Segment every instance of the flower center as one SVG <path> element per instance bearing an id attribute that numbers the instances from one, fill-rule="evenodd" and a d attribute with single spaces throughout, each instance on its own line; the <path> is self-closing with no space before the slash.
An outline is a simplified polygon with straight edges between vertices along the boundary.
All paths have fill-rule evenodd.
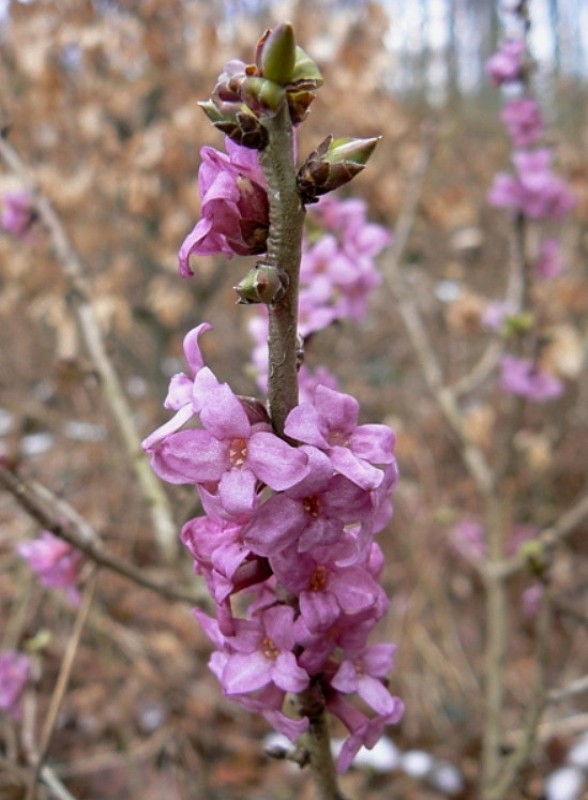
<path id="1" fill-rule="evenodd" d="M 311 578 L 309 587 L 309 591 L 318 592 L 322 591 L 325 589 L 327 581 L 327 573 L 326 569 L 323 565 L 319 565 L 315 570 Z"/>
<path id="2" fill-rule="evenodd" d="M 273 642 L 269 637 L 265 637 L 262 641 L 262 652 L 264 656 L 268 659 L 272 660 L 276 660 L 279 654 L 279 651 L 276 646 Z"/>
<path id="3" fill-rule="evenodd" d="M 320 515 L 321 509 L 321 502 L 319 496 L 312 496 L 306 498 L 303 502 L 303 506 L 305 510 L 311 517 L 316 518 Z"/>
<path id="4" fill-rule="evenodd" d="M 331 446 L 340 446 L 344 447 L 348 446 L 349 438 L 347 434 L 342 431 L 336 430 L 330 430 L 328 436 L 328 441 Z"/>
<path id="5" fill-rule="evenodd" d="M 233 467 L 241 467 L 245 462 L 247 455 L 247 440 L 240 438 L 232 439 L 229 449 L 229 456 L 230 462 Z"/>

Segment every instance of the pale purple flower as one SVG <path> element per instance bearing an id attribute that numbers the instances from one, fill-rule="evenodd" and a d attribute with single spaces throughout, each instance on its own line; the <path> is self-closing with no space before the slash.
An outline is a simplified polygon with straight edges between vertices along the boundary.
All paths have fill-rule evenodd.
<path id="1" fill-rule="evenodd" d="M 285 692 L 300 692 L 308 686 L 309 676 L 298 664 L 292 651 L 295 645 L 293 621 L 294 617 L 294 609 L 285 605 L 277 605 L 259 614 L 255 620 L 237 621 L 237 635 L 226 638 L 226 647 L 229 652 L 220 680 L 225 693 L 229 695 L 239 695 L 257 691 L 272 683 Z"/>
<path id="2" fill-rule="evenodd" d="M 539 256 L 534 266 L 535 275 L 539 278 L 544 279 L 548 279 L 556 277 L 564 271 L 565 267 L 561 253 L 561 249 L 559 241 L 552 237 L 547 237 L 541 243 Z"/>
<path id="3" fill-rule="evenodd" d="M 269 206 L 265 181 L 259 162 L 257 151 L 239 146 L 227 138 L 225 142 L 227 154 L 205 146 L 201 151 L 202 160 L 198 175 L 198 186 L 202 203 L 200 219 L 192 231 L 186 238 L 179 251 L 179 266 L 181 275 L 185 277 L 193 274 L 189 261 L 191 254 L 204 255 L 222 253 L 231 258 L 234 254 L 249 255 L 265 252 L 269 220 Z"/>
<path id="4" fill-rule="evenodd" d="M 77 587 L 80 571 L 83 565 L 83 554 L 68 543 L 48 531 L 43 531 L 38 538 L 18 545 L 16 550 L 27 562 L 29 566 L 38 576 L 41 584 L 47 587 L 65 589 L 69 598 L 74 602 L 79 601 L 79 593 Z"/>
<path id="5" fill-rule="evenodd" d="M 385 594 L 368 570 L 362 565 L 339 566 L 338 559 L 349 558 L 349 543 L 343 536 L 338 543 L 300 554 L 295 544 L 269 557 L 271 567 L 279 582 L 299 598 L 300 611 L 309 632 L 327 631 L 341 615 L 359 615 L 363 622 L 365 613 L 377 616 L 380 606 L 381 594 Z"/>
<path id="6" fill-rule="evenodd" d="M 1 196 L 3 207 L 0 213 L 0 228 L 23 240 L 27 240 L 31 229 L 37 218 L 37 213 L 34 204 L 33 197 L 27 192 L 24 191 L 20 192 L 9 192 Z"/>
<path id="7" fill-rule="evenodd" d="M 337 378 L 325 367 L 321 365 L 313 369 L 302 363 L 298 373 L 298 383 L 300 402 L 311 402 L 319 385 L 322 385 L 333 390 L 339 390 L 339 384 Z"/>
<path id="8" fill-rule="evenodd" d="M 531 151 L 518 151 L 512 156 L 516 171 L 516 176 L 500 173 L 496 175 L 487 199 L 491 205 L 513 209 L 532 219 L 560 219 L 574 207 L 575 201 L 565 181 L 551 171 L 552 152 L 548 147 Z"/>
<path id="9" fill-rule="evenodd" d="M 17 721 L 20 717 L 20 702 L 22 694 L 30 675 L 31 669 L 30 658 L 25 654 L 10 649 L 0 653 L 0 710 L 5 711 Z"/>
<path id="10" fill-rule="evenodd" d="M 564 390 L 564 385 L 558 378 L 542 369 L 538 364 L 531 359 L 526 359 L 505 355 L 500 361 L 501 373 L 501 387 L 505 392 L 521 396 L 535 402 L 543 402 L 561 396 Z"/>
<path id="11" fill-rule="evenodd" d="M 362 519 L 372 512 L 372 502 L 370 494 L 341 475 L 334 475 L 330 458 L 315 448 L 302 446 L 301 450 L 309 456 L 309 472 L 306 478 L 292 488 L 275 495 L 258 507 L 250 522 L 243 531 L 244 540 L 253 552 L 263 556 L 269 556 L 296 542 L 299 551 L 304 552 L 314 547 L 332 544 L 341 538 L 345 525 Z"/>
<path id="12" fill-rule="evenodd" d="M 495 85 L 501 85 L 508 82 L 516 81 L 520 81 L 522 76 L 522 71 L 526 47 L 524 39 L 511 39 L 503 41 L 498 50 L 486 63 L 486 71 Z"/>
<path id="13" fill-rule="evenodd" d="M 515 146 L 521 148 L 534 144 L 543 132 L 543 119 L 537 103 L 532 97 L 519 97 L 507 101 L 502 109 L 501 117 Z"/>
<path id="14" fill-rule="evenodd" d="M 391 713 L 395 710 L 397 698 L 391 696 L 383 681 L 392 669 L 396 645 L 389 643 L 382 643 L 367 647 L 343 660 L 330 682 L 331 686 L 343 694 L 351 694 L 356 693 L 376 712 L 383 715 Z"/>
<path id="15" fill-rule="evenodd" d="M 394 724 L 400 721 L 404 712 L 404 705 L 398 697 L 392 697 L 393 703 L 393 708 L 390 712 L 379 714 L 374 717 L 370 718 L 346 700 L 338 693 L 334 693 L 327 699 L 327 706 L 330 712 L 339 718 L 349 731 L 350 735 L 344 742 L 337 757 L 337 772 L 342 773 L 348 769 L 357 753 L 361 747 L 372 748 L 381 737 L 387 725 Z"/>
<path id="16" fill-rule="evenodd" d="M 304 452 L 291 446 L 271 432 L 269 424 L 262 422 L 252 424 L 242 404 L 226 383 L 220 384 L 208 367 L 204 367 L 196 375 L 193 388 L 193 403 L 198 410 L 202 429 L 190 429 L 174 432 L 149 448 L 153 468 L 161 478 L 171 483 L 192 483 L 213 486 L 218 493 L 223 507 L 234 516 L 252 510 L 255 503 L 258 480 L 277 491 L 290 488 L 308 474 L 308 457 Z"/>
<path id="17" fill-rule="evenodd" d="M 539 610 L 541 600 L 544 594 L 545 588 L 543 584 L 539 582 L 535 582 L 523 591 L 522 596 L 522 606 L 523 612 L 526 616 L 531 618 L 536 617 Z"/>
<path id="18" fill-rule="evenodd" d="M 477 561 L 483 558 L 486 553 L 486 544 L 484 527 L 479 521 L 471 519 L 463 519 L 456 524 L 451 532 L 449 541 L 453 549 L 462 557 L 469 561 Z"/>
<path id="19" fill-rule="evenodd" d="M 362 488 L 368 490 L 375 489 L 382 481 L 385 474 L 373 464 L 391 464 L 394 460 L 393 450 L 395 443 L 394 433 L 387 426 L 379 424 L 358 425 L 359 402 L 350 395 L 334 391 L 324 386 L 318 386 L 312 403 L 303 403 L 293 409 L 286 419 L 285 432 L 290 437 L 319 448 L 330 456 L 334 469 Z"/>
<path id="20" fill-rule="evenodd" d="M 507 301 L 490 301 L 486 307 L 481 318 L 481 322 L 484 327 L 490 330 L 497 332 L 501 331 L 508 317 L 516 316 L 517 310 L 515 305 Z"/>
<path id="21" fill-rule="evenodd" d="M 146 438 L 142 443 L 143 449 L 148 450 L 152 449 L 167 436 L 183 427 L 196 413 L 193 403 L 193 390 L 194 378 L 204 365 L 202 354 L 199 345 L 199 338 L 202 333 L 213 328 L 209 323 L 202 323 L 187 334 L 184 339 L 183 344 L 184 355 L 191 374 L 181 373 L 174 375 L 171 379 L 167 395 L 163 407 L 177 411 L 175 415 Z"/>
<path id="22" fill-rule="evenodd" d="M 249 557 L 252 551 L 244 544 L 241 533 L 242 525 L 218 521 L 208 517 L 199 517 L 188 521 L 183 527 L 181 533 L 181 540 L 196 561 L 195 571 L 205 576 L 211 595 L 217 603 L 221 603 L 237 589 L 235 581 L 239 568 Z"/>

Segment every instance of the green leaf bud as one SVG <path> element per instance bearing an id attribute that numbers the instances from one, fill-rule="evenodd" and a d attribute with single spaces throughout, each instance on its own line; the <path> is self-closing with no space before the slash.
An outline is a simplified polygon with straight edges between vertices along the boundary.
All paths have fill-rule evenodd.
<path id="1" fill-rule="evenodd" d="M 296 62 L 296 46 L 294 30 L 292 24 L 288 22 L 280 25 L 263 36 L 256 58 L 257 65 L 263 77 L 282 86 L 289 84 L 293 76 Z"/>
<path id="2" fill-rule="evenodd" d="M 332 136 L 328 136 L 308 158 L 301 168 L 298 175 L 298 187 L 303 202 L 308 204 L 316 201 L 319 196 L 338 188 L 353 179 L 364 167 L 375 148 L 380 137 L 365 139 L 342 138 L 334 140 Z"/>
<path id="3" fill-rule="evenodd" d="M 250 270 L 240 283 L 234 288 L 239 297 L 238 304 L 257 304 L 262 303 L 268 305 L 278 302 L 284 295 L 288 287 L 289 281 L 287 274 L 282 270 L 270 264 L 259 262 L 254 268 Z"/>
<path id="4" fill-rule="evenodd" d="M 244 103 L 255 113 L 259 113 L 276 112 L 279 108 L 284 100 L 285 96 L 285 91 L 283 87 L 272 81 L 264 78 L 250 76 L 245 79 L 241 86 L 241 96 Z"/>

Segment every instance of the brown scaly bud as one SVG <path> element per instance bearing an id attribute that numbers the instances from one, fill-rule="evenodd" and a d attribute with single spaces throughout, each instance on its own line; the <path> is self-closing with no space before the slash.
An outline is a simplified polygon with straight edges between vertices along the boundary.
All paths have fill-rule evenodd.
<path id="1" fill-rule="evenodd" d="M 267 130 L 253 114 L 247 110 L 235 112 L 232 108 L 227 108 L 228 103 L 223 104 L 224 108 L 219 108 L 213 100 L 197 103 L 215 127 L 239 145 L 251 149 L 263 150 L 268 145 L 268 137 Z"/>
<path id="2" fill-rule="evenodd" d="M 257 304 L 262 303 L 268 305 L 278 302 L 284 295 L 288 287 L 289 281 L 287 274 L 282 270 L 270 264 L 263 262 L 257 264 L 234 289 L 239 296 L 238 304 Z"/>
<path id="3" fill-rule="evenodd" d="M 267 410 L 263 403 L 254 397 L 237 395 L 238 400 L 245 411 L 250 424 L 253 425 L 260 423 L 270 423 L 271 421 Z"/>
<path id="4" fill-rule="evenodd" d="M 301 198 L 305 204 L 316 202 L 318 197 L 336 189 L 353 179 L 357 174 L 363 170 L 369 158 L 373 152 L 380 138 L 359 139 L 345 138 L 338 139 L 328 136 L 308 158 L 299 171 L 298 178 L 298 185 Z"/>

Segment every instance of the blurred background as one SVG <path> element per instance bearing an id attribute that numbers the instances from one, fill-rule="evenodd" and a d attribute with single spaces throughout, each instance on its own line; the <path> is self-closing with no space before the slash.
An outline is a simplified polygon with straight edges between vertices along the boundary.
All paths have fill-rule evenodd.
<path id="1" fill-rule="evenodd" d="M 393 231 L 428 131 L 436 143 L 404 259 L 405 274 L 434 338 L 448 381 L 454 381 L 475 362 L 486 341 L 480 322 L 482 308 L 505 293 L 509 228 L 507 215 L 485 203 L 494 172 L 509 169 L 510 146 L 499 119 L 501 93 L 487 81 L 483 66 L 509 28 L 500 4 L 481 0 L 302 0 L 298 2 L 175 0 L 6 0 L 0 3 L 0 113 L 11 140 L 53 204 L 83 260 L 111 357 L 126 387 L 142 437 L 168 417 L 162 406 L 170 375 L 183 369 L 181 341 L 188 328 L 208 320 L 216 330 L 202 341 L 206 359 L 218 376 L 242 394 L 256 394 L 246 325 L 254 311 L 236 306 L 232 289 L 251 265 L 241 259 L 201 258 L 195 278 L 184 280 L 177 275 L 177 248 L 198 217 L 197 171 L 201 146 L 223 144 L 196 104 L 208 97 L 226 60 L 237 57 L 250 61 L 262 30 L 286 18 L 293 21 L 300 44 L 317 60 L 326 80 L 298 137 L 301 158 L 327 136 L 384 136 L 369 166 L 343 195 L 366 199 L 372 220 Z M 348 792 L 370 798 L 472 797 L 480 747 L 481 586 L 474 570 L 451 548 L 450 531 L 460 517 L 478 513 L 476 495 L 435 404 L 428 394 L 390 295 L 379 291 L 367 322 L 341 324 L 316 337 L 308 357 L 311 365 L 325 364 L 362 403 L 364 421 L 387 421 L 397 430 L 401 475 L 393 524 L 380 539 L 388 557 L 386 581 L 394 603 L 380 636 L 400 644 L 392 687 L 407 702 L 407 717 L 390 735 L 403 751 L 417 749 L 456 766 L 462 781 L 452 794 L 403 771 L 354 771 L 345 779 Z M 259 742 L 267 727 L 225 701 L 206 666 L 210 647 L 186 607 L 170 603 L 104 571 L 50 753 L 51 764 L 76 797 L 105 800 L 166 798 L 304 800 L 313 796 L 305 775 L 263 758 Z M 193 581 L 188 555 L 167 572 L 159 564 L 147 513 L 70 311 L 64 274 L 40 225 L 25 242 L 0 234 L 0 438 L 2 450 L 28 474 L 62 496 L 99 530 L 114 553 L 174 580 Z M 588 298 L 588 159 L 587 152 L 588 6 L 584 0 L 530 0 L 530 45 L 537 63 L 533 81 L 562 174 L 578 199 L 572 220 L 559 231 L 568 271 L 549 290 L 548 318 L 574 329 L 573 345 L 585 351 Z M 73 611 L 58 593 L 41 589 L 13 548 L 39 531 L 34 524 L 5 492 L 0 495 L 0 638 L 13 644 L 39 641 L 35 694 L 40 719 L 51 694 Z M 542 471 L 539 522 L 549 522 L 585 488 L 588 383 L 577 370 L 560 401 L 532 409 L 526 423 L 536 438 L 528 466 Z M 587 549 L 580 529 L 564 553 L 558 581 L 580 623 L 562 615 L 551 647 L 557 656 L 553 680 L 563 683 L 585 673 Z M 588 711 L 581 697 L 556 707 L 518 798 L 544 798 L 546 776 L 565 762 Z M 520 611 L 524 579 L 512 586 L 514 616 L 507 685 L 511 705 L 506 727 L 517 732 L 529 686 L 533 621 Z M 490 381 L 463 405 L 482 446 L 490 450 L 500 402 Z M 195 513 L 194 495 L 187 487 L 168 487 L 177 525 Z M 18 178 L 0 166 L 0 195 L 22 188 Z"/>

